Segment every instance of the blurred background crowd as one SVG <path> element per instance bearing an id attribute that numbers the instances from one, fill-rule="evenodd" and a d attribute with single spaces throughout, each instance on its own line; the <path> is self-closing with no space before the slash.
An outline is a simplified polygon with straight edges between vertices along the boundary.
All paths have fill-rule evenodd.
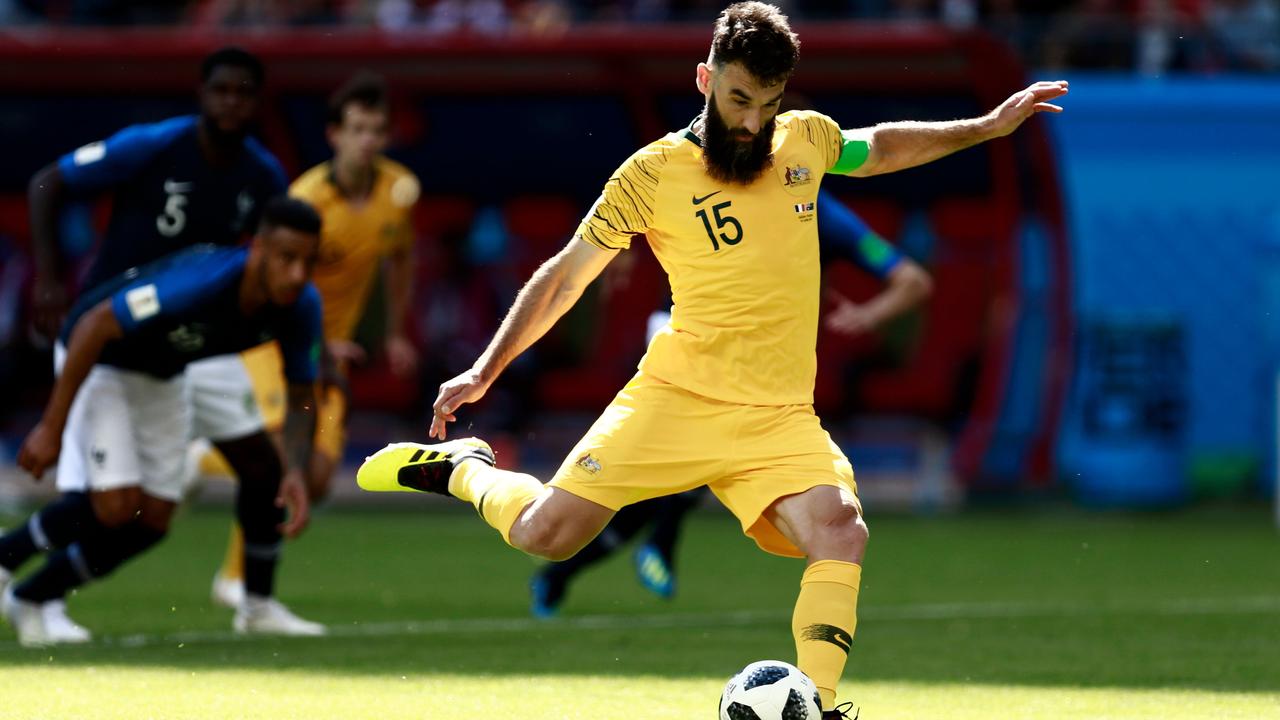
<path id="1" fill-rule="evenodd" d="M 1150 74 L 1172 69 L 1201 72 L 1273 70 L 1280 66 L 1280 0 L 784 0 L 778 4 L 799 21 L 870 20 L 902 24 L 940 22 L 955 29 L 980 26 L 1009 42 L 1032 66 L 1048 68 L 1131 69 Z M 286 27 L 320 26 L 347 29 L 373 28 L 400 33 L 443 34 L 453 33 L 559 35 L 585 23 L 704 23 L 715 16 L 722 4 L 713 0 L 411 0 L 33 0 L 0 0 L 0 25 L 64 26 L 179 25 L 201 28 L 250 28 L 258 30 Z"/>

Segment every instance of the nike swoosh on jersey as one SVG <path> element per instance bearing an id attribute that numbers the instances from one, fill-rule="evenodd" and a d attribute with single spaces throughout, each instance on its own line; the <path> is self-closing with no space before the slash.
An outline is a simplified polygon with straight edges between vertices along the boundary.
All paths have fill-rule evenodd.
<path id="1" fill-rule="evenodd" d="M 164 183 L 164 192 L 167 194 L 178 194 L 190 192 L 193 188 L 194 182 L 179 182 L 172 179 L 166 179 Z"/>
<path id="2" fill-rule="evenodd" d="M 723 191 L 716 191 L 700 198 L 695 195 L 692 199 L 692 202 L 695 206 L 700 204 L 711 197 L 718 194 Z"/>

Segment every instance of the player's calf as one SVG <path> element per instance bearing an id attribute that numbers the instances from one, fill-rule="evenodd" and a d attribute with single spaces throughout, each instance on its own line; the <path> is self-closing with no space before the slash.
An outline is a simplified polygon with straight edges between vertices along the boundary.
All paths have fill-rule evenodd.
<path id="1" fill-rule="evenodd" d="M 63 547 L 80 538 L 104 529 L 96 514 L 87 492 L 68 492 L 29 517 L 27 521 L 0 537 L 0 591 L 10 575 L 36 554 Z"/>

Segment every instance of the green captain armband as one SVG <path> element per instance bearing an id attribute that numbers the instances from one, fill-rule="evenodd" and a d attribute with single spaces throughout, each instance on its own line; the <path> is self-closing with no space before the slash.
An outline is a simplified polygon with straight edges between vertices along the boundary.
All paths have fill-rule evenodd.
<path id="1" fill-rule="evenodd" d="M 854 131 L 841 130 L 842 143 L 840 156 L 836 163 L 829 169 L 827 173 L 840 174 L 847 174 L 861 167 L 867 160 L 869 153 L 869 144 L 864 140 L 853 136 Z"/>

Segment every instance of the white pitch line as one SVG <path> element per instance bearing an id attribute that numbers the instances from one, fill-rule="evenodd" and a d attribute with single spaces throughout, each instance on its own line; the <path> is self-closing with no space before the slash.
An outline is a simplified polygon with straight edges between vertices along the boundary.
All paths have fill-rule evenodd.
<path id="1" fill-rule="evenodd" d="M 363 638 L 442 635 L 476 633 L 517 633 L 543 631 L 676 629 L 681 628 L 740 627 L 766 622 L 774 624 L 789 619 L 790 610 L 747 610 L 719 613 L 679 613 L 655 615 L 593 615 L 542 620 L 525 617 L 458 619 L 339 624 L 328 626 L 328 638 Z M 1148 604 L 1134 602 L 1089 604 L 1009 602 L 943 603 L 864 607 L 859 610 L 860 620 L 871 622 L 1086 617 L 1132 614 L 1163 616 L 1228 615 L 1272 614 L 1280 612 L 1280 595 L 1232 598 L 1176 598 Z M 135 648 L 174 645 L 219 643 L 262 640 L 262 636 L 239 635 L 229 631 L 194 631 L 155 635 L 104 636 L 92 643 L 101 646 Z M 0 642 L 0 650 L 18 649 L 15 641 Z"/>
<path id="2" fill-rule="evenodd" d="M 859 617 L 871 620 L 937 620 L 1046 617 L 1078 617 L 1138 614 L 1158 616 L 1231 615 L 1266 614 L 1280 612 L 1280 596 L 1248 596 L 1232 598 L 1174 598 L 1152 603 L 1123 602 L 1079 603 L 1007 602 L 946 603 L 875 607 L 859 611 Z"/>

